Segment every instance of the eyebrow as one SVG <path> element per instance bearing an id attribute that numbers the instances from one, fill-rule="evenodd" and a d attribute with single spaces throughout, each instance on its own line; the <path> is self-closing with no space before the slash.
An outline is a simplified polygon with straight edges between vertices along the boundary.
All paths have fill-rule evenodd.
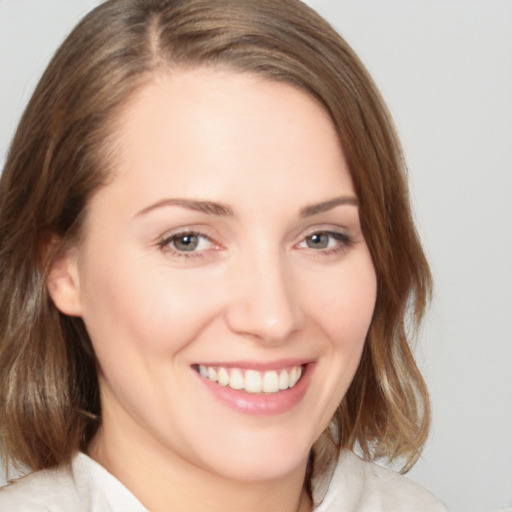
<path id="1" fill-rule="evenodd" d="M 328 211 L 339 206 L 348 205 L 359 206 L 358 199 L 354 196 L 341 196 L 327 201 L 315 204 L 309 205 L 305 207 L 300 210 L 300 217 L 307 217 L 311 216 Z"/>
<path id="2" fill-rule="evenodd" d="M 190 210 L 197 211 L 212 215 L 221 216 L 234 216 L 233 211 L 230 206 L 220 203 L 209 201 L 174 198 L 170 198 L 159 201 L 145 208 L 137 213 L 137 216 L 142 215 L 159 208 L 167 206 L 179 206 Z"/>
<path id="3" fill-rule="evenodd" d="M 139 211 L 136 216 L 142 215 L 159 208 L 169 206 L 177 206 L 191 210 L 213 215 L 225 217 L 233 216 L 234 212 L 230 206 L 226 204 L 210 201 L 175 198 L 168 198 L 157 202 Z M 358 201 L 356 197 L 352 196 L 342 196 L 319 203 L 317 203 L 303 207 L 299 210 L 300 217 L 308 217 L 331 210 L 339 206 L 347 205 L 358 206 Z"/>

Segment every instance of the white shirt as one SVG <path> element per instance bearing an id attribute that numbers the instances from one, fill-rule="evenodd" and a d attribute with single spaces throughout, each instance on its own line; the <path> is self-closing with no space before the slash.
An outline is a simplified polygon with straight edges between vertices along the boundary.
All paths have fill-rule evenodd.
<path id="1" fill-rule="evenodd" d="M 83 453 L 78 453 L 73 459 L 70 467 L 38 471 L 16 481 L 12 484 L 0 489 L 0 512 L 147 512 L 145 508 L 127 488 L 104 468 Z M 343 450 L 322 502 L 314 508 L 314 512 L 447 512 L 446 507 L 418 485 L 407 478 L 393 471 L 362 460 L 351 452 Z"/>

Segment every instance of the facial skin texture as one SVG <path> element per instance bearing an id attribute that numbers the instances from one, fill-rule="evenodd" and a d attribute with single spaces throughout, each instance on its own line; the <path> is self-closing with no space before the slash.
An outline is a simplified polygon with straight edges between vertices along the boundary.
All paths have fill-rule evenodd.
<path id="1" fill-rule="evenodd" d="M 91 199 L 84 240 L 59 263 L 61 270 L 50 276 L 49 288 L 56 305 L 65 313 L 83 317 L 99 361 L 103 425 L 90 447 L 89 454 L 112 472 L 151 510 L 306 510 L 311 506 L 302 489 L 308 454 L 342 399 L 357 369 L 376 298 L 376 277 L 369 252 L 361 231 L 354 191 L 336 132 L 327 114 L 314 99 L 289 85 L 269 82 L 253 75 L 201 68 L 160 76 L 140 91 L 124 109 L 118 123 L 115 178 Z M 308 380 L 299 402 L 279 413 L 250 413 L 219 400 L 194 368 L 198 364 L 285 364 L 290 360 L 307 363 Z M 161 243 L 173 235 L 190 232 L 203 234 L 196 251 L 186 252 Z M 173 198 L 220 203 L 231 211 L 220 215 L 164 202 Z M 316 213 L 304 208 L 341 197 L 350 201 Z M 326 249 L 311 234 L 330 232 L 343 235 L 325 235 Z"/>

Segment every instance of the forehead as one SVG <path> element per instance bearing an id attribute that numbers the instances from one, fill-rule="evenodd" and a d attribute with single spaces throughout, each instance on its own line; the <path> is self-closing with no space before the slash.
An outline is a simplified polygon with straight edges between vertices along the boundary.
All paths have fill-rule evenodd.
<path id="1" fill-rule="evenodd" d="M 295 184 L 307 182 L 311 195 L 325 195 L 325 191 L 336 184 L 346 189 L 352 188 L 338 135 L 328 114 L 318 101 L 298 88 L 282 82 L 272 82 L 252 74 L 202 68 L 160 75 L 139 90 L 124 107 L 116 121 L 114 139 L 116 146 L 115 175 L 125 183 L 137 181 L 139 195 L 169 192 L 175 194 L 205 197 L 226 193 L 226 186 L 236 184 L 238 194 L 245 187 L 248 191 L 274 187 L 286 193 Z"/>

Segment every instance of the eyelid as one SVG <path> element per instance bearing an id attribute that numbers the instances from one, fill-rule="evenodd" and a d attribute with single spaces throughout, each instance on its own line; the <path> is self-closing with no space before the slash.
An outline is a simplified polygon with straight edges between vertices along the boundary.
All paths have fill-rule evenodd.
<path id="1" fill-rule="evenodd" d="M 178 258 L 192 258 L 203 257 L 208 252 L 222 248 L 222 245 L 214 238 L 209 234 L 204 231 L 208 230 L 195 227 L 190 227 L 184 226 L 167 232 L 159 237 L 156 243 L 157 247 L 164 252 L 169 253 Z M 172 246 L 172 240 L 188 235 L 204 238 L 212 245 L 206 249 L 190 251 L 190 252 L 178 250 Z"/>
<path id="2" fill-rule="evenodd" d="M 207 225 L 199 224 L 184 224 L 171 229 L 162 230 L 160 235 L 155 239 L 155 244 L 161 243 L 162 241 L 167 240 L 180 235 L 184 235 L 189 234 L 199 236 L 201 236 L 210 240 L 217 245 L 216 237 L 217 237 L 213 230 Z"/>
<path id="3" fill-rule="evenodd" d="M 300 239 L 296 242 L 295 247 L 312 253 L 319 256 L 325 256 L 337 254 L 344 252 L 354 245 L 354 237 L 350 234 L 348 229 L 329 225 L 317 225 L 309 228 L 300 235 Z M 318 248 L 306 247 L 301 246 L 306 243 L 307 239 L 316 234 L 325 234 L 335 239 L 338 243 L 333 247 Z"/>
<path id="4" fill-rule="evenodd" d="M 316 224 L 305 229 L 296 237 L 299 242 L 312 235 L 318 233 L 323 233 L 342 236 L 343 237 L 352 238 L 351 230 L 348 227 L 330 224 Z"/>

